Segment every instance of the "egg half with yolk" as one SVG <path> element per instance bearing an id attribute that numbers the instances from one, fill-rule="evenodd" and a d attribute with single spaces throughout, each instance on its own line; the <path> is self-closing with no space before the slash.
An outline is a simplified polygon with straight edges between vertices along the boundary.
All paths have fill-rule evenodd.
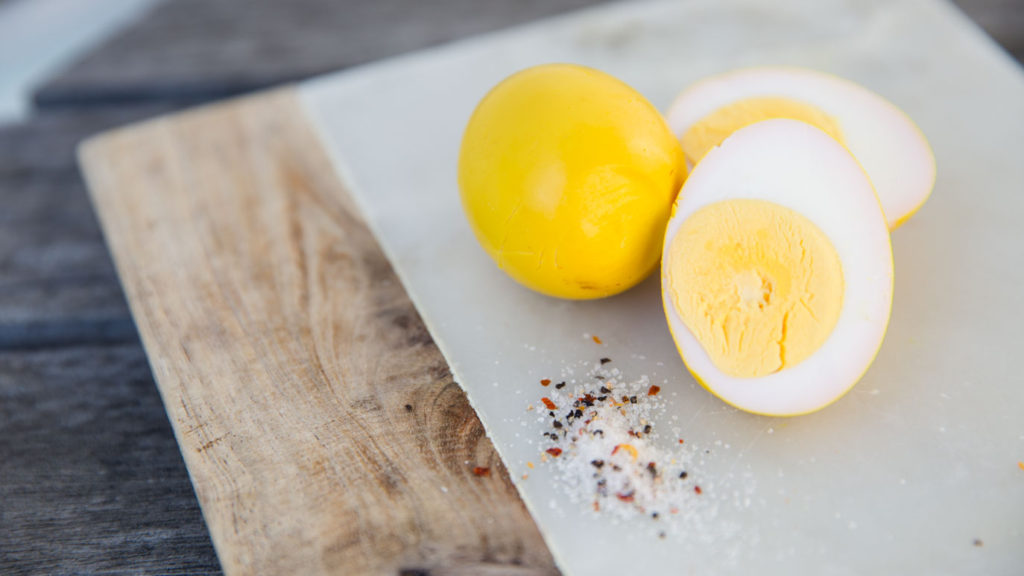
<path id="1" fill-rule="evenodd" d="M 766 119 L 785 118 L 799 120 L 819 128 L 846 146 L 861 164 L 874 184 L 890 228 L 894 229 L 912 215 L 928 198 L 935 183 L 935 160 L 928 142 L 916 125 L 898 108 L 880 96 L 852 82 L 827 74 L 799 68 L 764 67 L 739 70 L 704 79 L 681 93 L 673 103 L 667 115 L 669 125 L 680 140 L 688 162 L 694 166 L 715 146 L 737 129 Z"/>
<path id="2" fill-rule="evenodd" d="M 661 267 L 663 302 L 671 332 L 685 364 L 701 384 L 724 401 L 743 410 L 766 415 L 794 415 L 815 411 L 838 399 L 858 381 L 876 356 L 889 323 L 893 287 L 893 263 L 888 226 L 869 178 L 848 150 L 826 133 L 806 123 L 786 118 L 759 122 L 737 130 L 703 157 L 682 188 L 667 228 Z"/>

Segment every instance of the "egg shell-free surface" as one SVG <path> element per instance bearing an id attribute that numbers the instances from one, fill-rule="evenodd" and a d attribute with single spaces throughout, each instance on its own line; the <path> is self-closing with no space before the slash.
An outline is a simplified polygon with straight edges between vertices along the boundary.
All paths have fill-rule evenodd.
<path id="1" fill-rule="evenodd" d="M 349 188 L 494 442 L 564 574 L 571 576 L 716 574 L 801 575 L 1018 575 L 1024 559 L 1024 437 L 1024 383 L 1019 358 L 1024 342 L 1020 311 L 1024 308 L 1024 244 L 1021 139 L 1024 129 L 1024 79 L 1020 67 L 949 4 L 929 0 L 799 1 L 696 0 L 616 4 L 326 77 L 301 86 L 307 107 Z M 623 79 L 664 111 L 681 89 L 708 75 L 741 67 L 784 64 L 811 67 L 849 78 L 890 99 L 918 123 L 932 143 L 940 169 L 935 192 L 920 212 L 892 235 L 897 270 L 893 312 L 885 342 L 869 373 L 852 391 L 826 410 L 798 418 L 778 419 L 740 413 L 706 392 L 688 375 L 666 326 L 657 277 L 613 299 L 571 303 L 540 296 L 507 279 L 478 245 L 460 209 L 455 170 L 461 133 L 475 105 L 489 88 L 516 69 L 553 60 L 591 65 Z M 705 489 L 686 533 L 660 540 L 649 518 L 615 522 L 595 520 L 587 509 L 570 506 L 539 459 L 542 427 L 525 407 L 543 396 L 538 379 L 558 377 L 564 367 L 608 356 L 624 374 L 651 376 L 667 405 L 656 443 L 671 450 L 677 428 L 687 447 L 700 452 L 689 477 Z M 600 336 L 599 346 L 583 334 Z"/>
<path id="2" fill-rule="evenodd" d="M 813 411 L 833 402 L 853 386 L 869 366 L 881 344 L 888 324 L 893 286 L 893 266 L 889 232 L 870 181 L 850 154 L 821 130 L 794 120 L 767 120 L 739 130 L 706 155 L 684 185 L 668 227 L 662 262 L 663 299 L 670 328 L 687 366 L 704 386 L 728 403 L 745 410 L 768 415 L 794 415 Z M 702 208 L 719 202 L 738 199 L 764 200 L 796 211 L 811 221 L 828 237 L 839 256 L 844 278 L 843 304 L 838 321 L 824 345 L 799 364 L 759 378 L 736 378 L 720 371 L 679 315 L 672 300 L 668 277 L 672 241 L 687 218 Z"/>
<path id="3" fill-rule="evenodd" d="M 686 172 L 680 146 L 658 110 L 628 85 L 598 70 L 567 64 L 550 64 L 519 71 L 495 86 L 478 104 L 463 135 L 459 159 L 459 186 L 465 214 L 482 246 L 502 269 L 522 284 L 547 295 L 573 299 L 589 299 L 609 296 L 633 287 L 656 269 L 669 212 Z"/>
<path id="4" fill-rule="evenodd" d="M 931 147 L 919 129 L 905 113 L 883 98 L 859 85 L 839 77 L 811 70 L 787 67 L 764 67 L 732 71 L 701 80 L 685 90 L 676 98 L 667 113 L 669 125 L 680 138 L 691 126 L 716 110 L 736 101 L 764 97 L 786 97 L 808 104 L 824 112 L 838 123 L 845 144 L 864 167 L 875 185 L 891 228 L 895 228 L 912 215 L 927 199 L 934 185 L 936 169 Z"/>

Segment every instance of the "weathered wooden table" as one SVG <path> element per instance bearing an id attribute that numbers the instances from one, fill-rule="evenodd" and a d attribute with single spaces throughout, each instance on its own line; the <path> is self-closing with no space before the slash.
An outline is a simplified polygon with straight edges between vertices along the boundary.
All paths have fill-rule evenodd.
<path id="1" fill-rule="evenodd" d="M 167 0 L 149 15 L 42 86 L 36 92 L 36 117 L 25 123 L 0 129 L 0 574 L 206 574 L 220 570 L 177 447 L 74 161 L 74 145 L 86 136 L 109 127 L 197 103 L 277 84 L 549 15 L 590 3 L 586 0 L 536 2 L 449 0 L 435 4 L 390 0 L 370 3 L 317 0 Z M 963 0 L 962 7 L 1019 58 L 1024 57 L 1024 0 Z M 449 413 L 462 442 L 476 444 L 481 428 L 464 398 L 455 398 Z M 414 315 L 402 329 L 427 338 L 421 324 Z M 465 555 L 486 561 L 486 541 Z M 407 574 L 427 573 L 411 565 Z"/>

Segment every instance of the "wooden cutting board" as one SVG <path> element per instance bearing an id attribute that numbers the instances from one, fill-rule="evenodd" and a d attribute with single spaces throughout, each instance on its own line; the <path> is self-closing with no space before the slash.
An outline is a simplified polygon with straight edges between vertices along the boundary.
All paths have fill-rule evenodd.
<path id="1" fill-rule="evenodd" d="M 303 113 L 294 88 L 283 89 L 159 119 L 103 135 L 81 147 L 81 162 L 136 322 L 224 570 L 228 574 L 555 574 L 551 557 L 476 416 L 333 169 Z M 488 476 L 473 474 L 476 467 L 489 468 Z"/>
<path id="2" fill-rule="evenodd" d="M 1024 432 L 1019 414 L 1024 392 L 1013 358 L 1024 346 L 1020 317 L 1024 232 L 1018 224 L 1024 168 L 1015 155 L 1024 129 L 1024 79 L 1019 68 L 948 4 L 931 0 L 693 1 L 626 3 L 588 11 L 329 76 L 285 89 L 157 120 L 98 137 L 83 146 L 82 162 L 131 305 L 222 562 L 228 573 L 525 573 L 608 574 L 694 574 L 1013 573 L 1024 561 Z M 458 206 L 454 167 L 460 133 L 476 101 L 500 78 L 524 66 L 552 60 L 589 64 L 621 77 L 663 109 L 677 90 L 704 75 L 744 65 L 799 64 L 847 76 L 889 97 L 917 120 L 935 148 L 939 169 L 937 188 L 922 212 L 895 233 L 896 291 L 890 331 L 875 365 L 850 395 L 822 412 L 785 421 L 739 413 L 702 391 L 686 373 L 664 328 L 657 277 L 617 298 L 587 303 L 560 302 L 527 292 L 508 280 L 477 247 Z M 705 487 L 703 501 L 667 539 L 647 538 L 646 518 L 610 523 L 565 500 L 567 489 L 547 467 L 531 468 L 544 426 L 526 412 L 542 393 L 536 381 L 602 355 L 626 372 L 657 378 L 667 405 L 660 424 L 678 428 Z M 582 334 L 601 334 L 599 348 Z"/>

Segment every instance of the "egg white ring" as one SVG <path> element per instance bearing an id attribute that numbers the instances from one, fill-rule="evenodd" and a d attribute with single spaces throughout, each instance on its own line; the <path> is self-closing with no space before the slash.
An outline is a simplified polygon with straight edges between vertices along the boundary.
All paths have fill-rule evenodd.
<path id="1" fill-rule="evenodd" d="M 719 75 L 700 81 L 679 95 L 668 110 L 667 119 L 671 129 L 679 139 L 698 121 L 726 105 L 749 98 L 778 97 L 794 99 L 816 107 L 832 117 L 839 125 L 844 142 L 871 178 L 882 204 L 890 229 L 894 229 L 917 210 L 927 199 L 934 186 L 936 174 L 935 160 L 930 146 L 921 131 L 905 113 L 884 98 L 857 84 L 828 74 L 799 68 L 763 67 L 740 70 Z"/>
<path id="2" fill-rule="evenodd" d="M 666 232 L 661 269 L 663 302 L 670 328 L 684 362 L 700 383 L 724 401 L 743 410 L 768 415 L 796 415 L 820 409 L 842 396 L 859 380 L 873 360 L 882 343 L 890 315 L 893 289 L 893 262 L 889 231 L 868 177 L 847 150 L 822 131 L 798 121 L 778 119 L 761 122 L 739 130 L 706 155 L 690 175 L 680 193 Z M 816 225 L 830 240 L 839 257 L 843 272 L 844 294 L 838 322 L 822 346 L 797 365 L 763 377 L 738 378 L 719 371 L 676 310 L 669 293 L 669 249 L 683 222 L 699 209 L 718 202 L 738 199 L 760 199 L 795 210 Z"/>

